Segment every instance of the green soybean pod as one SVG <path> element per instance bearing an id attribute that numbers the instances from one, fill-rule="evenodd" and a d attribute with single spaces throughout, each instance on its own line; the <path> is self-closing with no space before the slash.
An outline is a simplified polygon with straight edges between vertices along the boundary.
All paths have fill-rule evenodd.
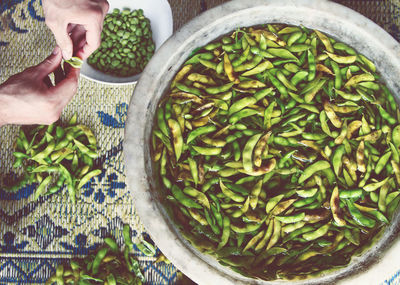
<path id="1" fill-rule="evenodd" d="M 98 251 L 94 260 L 93 259 L 92 270 L 92 274 L 97 274 L 99 269 L 100 264 L 106 255 L 109 250 L 109 248 L 105 247 L 103 248 L 102 248 Z"/>
<path id="2" fill-rule="evenodd" d="M 283 223 L 287 224 L 291 223 L 295 223 L 299 222 L 303 220 L 305 216 L 305 213 L 303 212 L 301 212 L 294 215 L 288 216 L 275 216 L 275 220 L 276 219 Z"/>
<path id="3" fill-rule="evenodd" d="M 173 185 L 171 189 L 171 191 L 173 195 L 178 201 L 179 202 L 186 207 L 191 208 L 200 209 L 204 208 L 184 194 L 182 190 L 176 185 Z"/>
<path id="4" fill-rule="evenodd" d="M 309 49 L 307 52 L 308 63 L 309 69 L 308 78 L 307 76 L 308 81 L 310 81 L 314 80 L 316 73 L 316 67 L 315 58 L 313 54 Z"/>
<path id="5" fill-rule="evenodd" d="M 335 75 L 334 85 L 336 89 L 340 89 L 342 86 L 342 75 L 341 75 L 339 66 L 335 61 L 331 61 L 330 63 L 332 68 Z"/>
<path id="6" fill-rule="evenodd" d="M 354 205 L 350 200 L 346 200 L 346 204 L 352 217 L 356 223 L 362 226 L 369 227 L 367 228 L 372 228 L 374 227 L 376 223 L 374 220 L 363 215 L 361 213 Z"/>
<path id="7" fill-rule="evenodd" d="M 169 129 L 168 129 L 166 121 L 164 115 L 164 109 L 162 108 L 158 108 L 157 111 L 157 118 L 158 126 L 162 133 L 167 137 L 169 137 Z"/>
<path id="8" fill-rule="evenodd" d="M 36 200 L 40 197 L 39 196 L 45 193 L 46 186 L 49 184 L 52 178 L 51 176 L 47 176 L 40 184 L 37 188 L 34 195 L 34 199 Z"/>
<path id="9" fill-rule="evenodd" d="M 228 217 L 224 215 L 222 225 L 223 225 L 223 229 L 221 237 L 221 240 L 219 244 L 218 245 L 218 249 L 220 249 L 226 245 L 229 239 L 230 235 L 230 221 Z"/>
<path id="10" fill-rule="evenodd" d="M 307 71 L 302 70 L 298 72 L 292 77 L 291 82 L 294 86 L 298 86 L 296 85 L 298 84 L 306 78 L 309 74 L 309 72 Z"/>
<path id="11" fill-rule="evenodd" d="M 331 167 L 330 163 L 326 161 L 321 160 L 314 163 L 306 168 L 299 178 L 298 183 L 302 183 L 313 175 L 315 172 L 326 169 Z"/>
<path id="12" fill-rule="evenodd" d="M 108 276 L 107 274 L 107 281 L 108 285 L 114 285 L 118 284 L 116 282 L 116 280 L 113 274 L 111 272 Z"/>
<path id="13" fill-rule="evenodd" d="M 253 167 L 253 159 L 252 159 L 254 147 L 255 147 L 262 134 L 257 134 L 253 136 L 247 141 L 247 142 L 244 148 L 242 155 L 243 164 L 243 168 L 247 171 L 252 171 Z"/>
<path id="14" fill-rule="evenodd" d="M 339 197 L 342 199 L 356 199 L 360 198 L 363 194 L 363 193 L 362 189 L 354 189 L 350 190 L 341 190 L 339 193 Z"/>
<path id="15" fill-rule="evenodd" d="M 91 171 L 81 178 L 81 179 L 77 187 L 77 189 L 79 189 L 83 187 L 88 181 L 94 177 L 100 175 L 102 171 L 100 169 L 96 169 Z"/>
<path id="16" fill-rule="evenodd" d="M 301 236 L 306 240 L 309 241 L 314 240 L 323 236 L 328 232 L 331 226 L 329 223 L 322 226 L 316 230 L 311 232 L 305 233 Z"/>
<path id="17" fill-rule="evenodd" d="M 104 241 L 113 252 L 118 252 L 119 250 L 118 246 L 114 239 L 110 238 L 111 237 L 106 237 L 104 240 Z"/>

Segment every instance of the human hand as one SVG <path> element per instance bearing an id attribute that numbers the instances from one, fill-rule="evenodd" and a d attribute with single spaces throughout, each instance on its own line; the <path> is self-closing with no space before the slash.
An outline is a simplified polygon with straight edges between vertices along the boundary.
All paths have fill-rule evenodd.
<path id="1" fill-rule="evenodd" d="M 63 109 L 73 97 L 77 90 L 78 84 L 79 70 L 65 64 L 65 74 L 61 67 L 62 56 L 60 48 L 57 46 L 51 55 L 41 63 L 36 66 L 31 67 L 20 73 L 12 76 L 0 86 L 0 126 L 7 124 L 50 124 L 56 121 L 59 117 Z M 54 71 L 55 81 L 55 87 L 51 82 L 48 75 Z"/>
<path id="2" fill-rule="evenodd" d="M 109 8 L 109 3 L 105 0 L 42 0 L 46 24 L 54 34 L 57 44 L 61 48 L 64 59 L 70 59 L 73 54 L 83 59 L 85 59 L 99 47 L 100 43 L 100 39 L 104 18 Z"/>

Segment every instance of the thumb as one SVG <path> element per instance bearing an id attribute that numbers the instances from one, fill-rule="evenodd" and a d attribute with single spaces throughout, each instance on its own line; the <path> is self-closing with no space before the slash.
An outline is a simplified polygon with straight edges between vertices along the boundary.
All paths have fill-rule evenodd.
<path id="1" fill-rule="evenodd" d="M 53 32 L 56 41 L 58 46 L 60 47 L 62 51 L 62 55 L 65 60 L 67 60 L 71 58 L 73 53 L 73 43 L 71 38 L 67 32 L 67 29 L 57 29 L 57 30 Z"/>
<path id="2" fill-rule="evenodd" d="M 40 71 L 40 75 L 44 77 L 53 72 L 61 63 L 62 57 L 60 48 L 57 45 L 50 56 L 49 56 L 42 62 L 36 66 L 39 71 Z"/>

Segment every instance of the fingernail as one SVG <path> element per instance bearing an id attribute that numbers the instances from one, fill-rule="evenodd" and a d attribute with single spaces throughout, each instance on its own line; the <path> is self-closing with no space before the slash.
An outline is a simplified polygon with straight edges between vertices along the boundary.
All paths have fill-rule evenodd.
<path id="1" fill-rule="evenodd" d="M 69 52 L 65 50 L 62 51 L 63 57 L 65 59 L 70 59 Z"/>
<path id="2" fill-rule="evenodd" d="M 54 55 L 58 54 L 60 49 L 58 48 L 60 47 L 56 46 L 53 51 L 52 54 Z"/>

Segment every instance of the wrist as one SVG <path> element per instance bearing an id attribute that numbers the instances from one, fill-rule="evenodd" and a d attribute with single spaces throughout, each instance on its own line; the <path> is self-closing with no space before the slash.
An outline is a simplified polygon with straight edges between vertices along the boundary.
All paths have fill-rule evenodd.
<path id="1" fill-rule="evenodd" d="M 9 104 L 8 97 L 9 99 L 9 95 L 5 92 L 4 88 L 5 87 L 0 85 L 0 127 L 1 127 L 10 123 L 9 122 L 8 118 L 9 116 L 7 108 Z"/>

